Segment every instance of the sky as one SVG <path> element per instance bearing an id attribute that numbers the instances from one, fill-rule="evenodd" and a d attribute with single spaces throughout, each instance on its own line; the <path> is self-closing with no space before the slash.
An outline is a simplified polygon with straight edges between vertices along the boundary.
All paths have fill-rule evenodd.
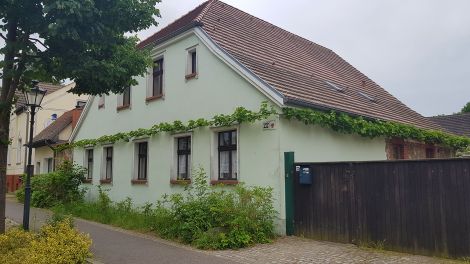
<path id="1" fill-rule="evenodd" d="M 427 116 L 457 113 L 470 99 L 470 14 L 470 0 L 464 0 L 291 0 L 287 1 L 273 0 L 224 0 L 224 2 L 328 48 L 334 51 L 366 75 L 404 103 L 422 115 Z M 160 24 L 137 34 L 141 39 L 145 38 L 188 12 L 205 1 L 201 0 L 163 0 L 157 6 L 160 10 L 162 17 L 157 19 Z M 0 47 L 4 44 L 0 38 Z"/>
<path id="2" fill-rule="evenodd" d="M 273 0 L 224 0 L 224 2 L 332 50 L 404 103 L 424 116 L 443 114 L 451 114 L 459 111 L 470 99 L 470 14 L 470 0 L 403 0 L 399 1 L 385 0 L 291 0 L 287 1 Z M 160 25 L 138 33 L 139 37 L 143 39 L 185 14 L 203 2 L 203 0 L 164 0 L 157 5 L 163 17 L 158 19 Z"/>

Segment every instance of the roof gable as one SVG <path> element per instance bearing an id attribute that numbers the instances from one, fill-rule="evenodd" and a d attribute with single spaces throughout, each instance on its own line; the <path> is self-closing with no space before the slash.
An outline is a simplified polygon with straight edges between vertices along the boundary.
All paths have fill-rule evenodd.
<path id="1" fill-rule="evenodd" d="M 441 127 L 409 108 L 331 50 L 298 36 L 222 2 L 217 0 L 212 0 L 204 3 L 174 22 L 140 43 L 139 48 L 166 40 L 176 32 L 198 26 L 220 47 L 269 85 L 284 96 L 286 103 L 309 106 L 322 109 L 330 109 L 367 117 L 398 122 L 429 129 L 441 129 Z M 332 89 L 328 82 L 342 88 Z"/>
<path id="2" fill-rule="evenodd" d="M 15 95 L 17 99 L 15 106 L 15 111 L 18 115 L 23 109 L 26 103 L 25 97 L 22 91 L 21 91 L 16 90 Z M 47 91 L 46 95 L 48 95 L 57 91 L 67 86 L 62 85 L 56 85 L 49 83 L 39 83 L 38 86 L 43 89 Z"/>

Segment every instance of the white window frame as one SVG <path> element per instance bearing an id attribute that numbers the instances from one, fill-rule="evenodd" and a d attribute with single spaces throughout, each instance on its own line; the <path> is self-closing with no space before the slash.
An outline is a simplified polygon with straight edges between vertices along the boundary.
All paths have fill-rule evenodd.
<path id="1" fill-rule="evenodd" d="M 85 180 L 93 180 L 94 176 L 94 170 L 96 158 L 96 152 L 94 148 L 85 148 L 84 155 L 84 166 L 87 170 L 87 174 L 85 176 Z M 91 174 L 91 178 L 87 177 L 89 176 L 88 167 L 88 152 L 89 150 L 93 150 L 93 160 L 91 168 L 92 168 Z"/>
<path id="2" fill-rule="evenodd" d="M 218 156 L 218 138 L 219 132 L 229 131 L 236 130 L 237 138 L 237 166 L 236 170 L 237 174 L 237 181 L 240 181 L 241 177 L 240 172 L 240 128 L 239 124 L 234 126 L 226 127 L 219 127 L 211 128 L 212 139 L 211 140 L 211 181 L 219 181 L 219 171 L 218 167 L 219 163 Z"/>
<path id="3" fill-rule="evenodd" d="M 54 158 L 50 157 L 44 159 L 45 163 L 43 164 L 45 165 L 44 168 L 44 173 L 50 173 L 54 171 Z M 49 164 L 50 165 L 52 166 L 51 167 L 49 172 Z M 49 163 L 49 161 L 52 163 L 50 164 Z"/>
<path id="4" fill-rule="evenodd" d="M 186 79 L 194 74 L 193 78 L 197 78 L 199 74 L 199 58 L 198 45 L 195 45 L 191 47 L 186 49 L 187 56 L 186 63 L 186 71 L 185 73 Z M 193 74 L 192 69 L 192 53 L 196 52 L 196 70 Z"/>
<path id="5" fill-rule="evenodd" d="M 7 165 L 10 166 L 11 166 L 11 153 L 13 149 L 12 149 L 11 145 L 8 146 L 7 159 Z"/>
<path id="6" fill-rule="evenodd" d="M 115 167 L 115 153 L 114 146 L 112 145 L 104 145 L 102 149 L 101 172 L 100 170 L 100 180 L 109 181 L 113 182 Z M 109 179 L 106 178 L 107 162 L 106 157 L 107 159 L 107 148 L 112 148 L 112 152 L 111 171 L 111 178 Z"/>
<path id="7" fill-rule="evenodd" d="M 181 133 L 172 135 L 172 142 L 170 150 L 172 163 L 170 176 L 171 174 L 171 180 L 178 180 L 178 174 L 177 176 L 178 167 L 177 169 L 178 163 L 178 157 L 177 153 L 178 147 L 178 139 L 181 138 L 186 137 L 190 137 L 190 146 L 191 152 L 190 157 L 188 163 L 188 179 L 191 180 L 192 178 L 192 174 L 193 166 L 192 168 L 193 152 L 193 135 L 192 131 L 187 133 Z"/>
<path id="8" fill-rule="evenodd" d="M 149 181 L 149 176 L 150 168 L 149 170 L 150 150 L 150 140 L 147 138 L 143 139 L 138 139 L 133 141 L 134 147 L 133 167 L 133 171 L 132 180 L 137 181 Z M 146 171 L 146 179 L 138 179 L 138 165 L 139 159 L 138 154 L 139 156 L 139 143 L 143 143 L 146 142 L 147 144 L 147 150 Z"/>

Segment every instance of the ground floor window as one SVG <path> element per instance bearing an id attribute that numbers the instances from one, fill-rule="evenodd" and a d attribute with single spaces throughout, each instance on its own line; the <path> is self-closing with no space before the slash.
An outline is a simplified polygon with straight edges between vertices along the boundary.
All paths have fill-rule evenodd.
<path id="1" fill-rule="evenodd" d="M 404 145 L 402 144 L 393 144 L 392 147 L 392 159 L 396 160 L 400 160 L 404 159 Z"/>
<path id="2" fill-rule="evenodd" d="M 136 143 L 137 152 L 137 165 L 136 163 L 137 169 L 137 180 L 147 180 L 148 154 L 148 142 L 138 142 L 140 143 Z"/>
<path id="3" fill-rule="evenodd" d="M 218 132 L 218 180 L 237 180 L 238 157 L 237 152 L 237 130 L 232 130 L 228 131 Z"/>
<path id="4" fill-rule="evenodd" d="M 113 172 L 113 147 L 105 147 L 103 152 L 104 158 L 104 175 L 103 179 L 106 180 L 112 180 Z"/>
<path id="5" fill-rule="evenodd" d="M 85 156 L 86 162 L 87 176 L 87 180 L 91 180 L 93 177 L 93 162 L 94 150 L 92 149 L 86 149 L 86 158 Z"/>
<path id="6" fill-rule="evenodd" d="M 53 172 L 54 168 L 52 167 L 54 166 L 53 163 L 53 158 L 47 158 L 46 161 L 46 173 L 50 173 Z"/>
<path id="7" fill-rule="evenodd" d="M 435 149 L 433 148 L 426 148 L 426 158 L 429 159 L 435 158 Z"/>
<path id="8" fill-rule="evenodd" d="M 191 147 L 191 137 L 189 136 L 184 136 L 186 137 L 181 137 L 177 138 L 177 179 L 180 180 L 188 180 L 190 177 L 190 169 Z"/>

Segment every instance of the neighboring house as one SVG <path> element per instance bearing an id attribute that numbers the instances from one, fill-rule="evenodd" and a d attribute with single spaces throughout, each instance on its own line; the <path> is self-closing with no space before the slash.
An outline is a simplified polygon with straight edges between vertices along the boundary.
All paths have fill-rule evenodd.
<path id="1" fill-rule="evenodd" d="M 456 114 L 448 115 L 443 115 L 431 117 L 428 118 L 435 123 L 439 124 L 439 125 L 452 133 L 457 135 L 470 137 L 470 113 L 460 113 Z M 470 147 L 467 152 L 461 153 L 466 156 L 470 156 Z"/>
<path id="2" fill-rule="evenodd" d="M 409 108 L 391 95 L 332 51 L 237 9 L 220 1 L 208 1 L 140 43 L 138 47 L 151 49 L 154 65 L 145 77 L 135 77 L 139 84 L 118 95 L 91 97 L 72 136 L 73 140 L 91 139 L 142 128 L 149 128 L 158 123 L 212 117 L 217 114 L 231 114 L 238 106 L 257 111 L 264 100 L 279 109 L 285 106 L 332 110 L 369 118 L 395 121 L 427 129 L 440 129 L 440 127 Z M 213 183 L 235 184 L 242 181 L 249 185 L 271 186 L 274 190 L 275 208 L 279 213 L 278 229 L 281 234 L 285 231 L 284 152 L 293 151 L 297 162 L 352 161 L 380 160 L 410 157 L 409 142 L 379 138 L 371 139 L 349 134 L 340 134 L 328 129 L 275 117 L 267 128 L 260 122 L 223 127 L 200 128 L 190 132 L 178 134 L 164 133 L 148 138 L 139 138 L 126 142 L 74 149 L 74 161 L 88 168 L 88 181 L 94 185 L 108 184 L 109 194 L 113 200 L 121 200 L 131 196 L 136 203 L 154 202 L 164 194 L 182 191 L 176 180 L 191 179 L 191 168 L 204 168 Z M 90 197 L 97 194 L 96 188 L 90 188 Z M 425 145 L 421 145 L 419 153 L 426 152 Z"/>
<path id="3" fill-rule="evenodd" d="M 9 135 L 11 142 L 8 150 L 7 167 L 7 183 L 8 191 L 15 191 L 19 185 L 19 178 L 25 171 L 27 156 L 27 148 L 29 128 L 29 113 L 25 105 L 25 100 L 24 96 L 21 92 L 17 92 L 17 101 L 13 112 L 10 119 L 10 130 Z M 34 137 L 38 134 L 60 116 L 74 107 L 78 101 L 86 101 L 88 96 L 79 96 L 67 92 L 74 86 L 74 82 L 68 85 L 54 85 L 40 82 L 39 86 L 43 89 L 48 90 L 42 102 L 42 107 L 35 116 Z M 35 159 L 33 149 L 33 162 Z"/>
<path id="4" fill-rule="evenodd" d="M 72 153 L 70 149 L 58 152 L 53 151 L 53 148 L 63 144 L 68 144 L 72 132 L 78 121 L 84 105 L 77 104 L 76 108 L 66 112 L 58 118 L 38 134 L 34 137 L 32 146 L 35 150 L 35 158 L 34 162 L 35 166 L 35 174 L 40 174 L 52 172 L 65 160 L 72 160 Z"/>

